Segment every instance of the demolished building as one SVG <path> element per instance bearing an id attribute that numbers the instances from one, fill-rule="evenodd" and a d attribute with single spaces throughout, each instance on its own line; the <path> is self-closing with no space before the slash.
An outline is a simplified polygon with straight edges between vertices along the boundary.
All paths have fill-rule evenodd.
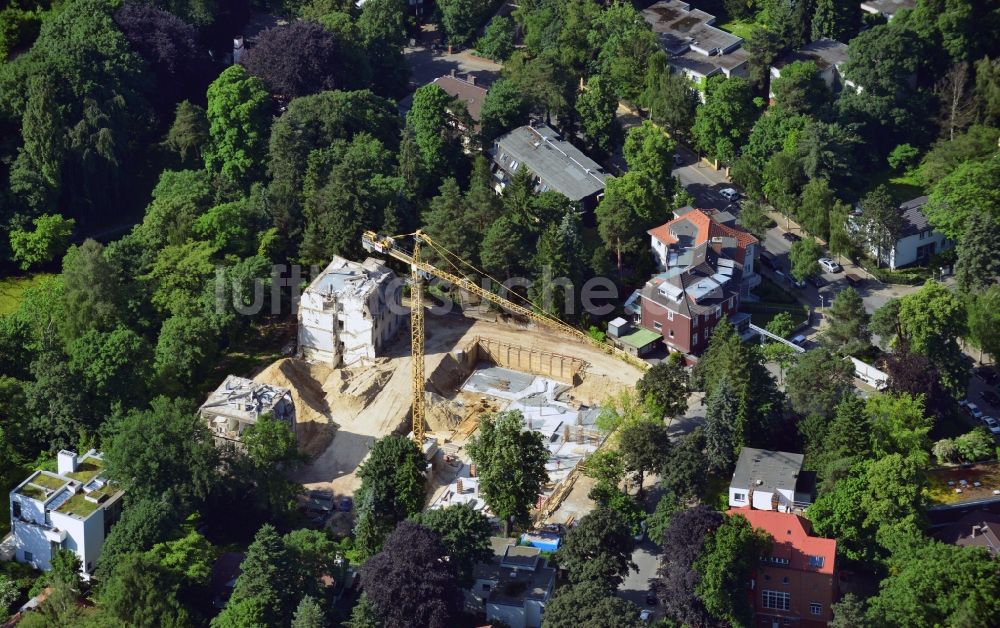
<path id="1" fill-rule="evenodd" d="M 298 310 L 298 344 L 300 356 L 309 361 L 335 367 L 375 358 L 398 331 L 405 317 L 401 302 L 402 281 L 380 260 L 370 257 L 362 263 L 353 262 L 337 256 L 303 293 Z"/>
<path id="2" fill-rule="evenodd" d="M 261 416 L 268 414 L 274 419 L 286 423 L 290 431 L 295 434 L 295 409 L 291 394 L 288 389 L 260 383 L 231 374 L 200 408 L 199 414 L 207 423 L 217 444 L 229 443 L 240 444 L 243 432 L 250 426 L 254 425 Z"/>

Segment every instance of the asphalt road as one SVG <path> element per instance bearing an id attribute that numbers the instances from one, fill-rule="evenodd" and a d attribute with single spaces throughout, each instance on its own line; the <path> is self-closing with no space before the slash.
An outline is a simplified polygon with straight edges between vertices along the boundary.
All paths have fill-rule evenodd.
<path id="1" fill-rule="evenodd" d="M 698 159 L 697 155 L 685 147 L 681 146 L 676 150 L 682 159 L 681 164 L 671 172 L 696 200 L 695 207 L 725 209 L 730 203 L 719 194 L 719 190 L 731 186 L 723 170 L 716 170 L 710 165 Z"/>

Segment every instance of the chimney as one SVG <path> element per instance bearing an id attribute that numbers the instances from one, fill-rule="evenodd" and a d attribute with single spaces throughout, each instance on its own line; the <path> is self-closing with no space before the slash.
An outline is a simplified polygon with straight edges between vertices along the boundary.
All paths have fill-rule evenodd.
<path id="1" fill-rule="evenodd" d="M 470 72 L 467 76 L 467 80 L 471 85 L 475 86 L 477 81 L 476 76 L 471 73 Z"/>
<path id="2" fill-rule="evenodd" d="M 77 453 L 72 451 L 64 450 L 58 451 L 57 460 L 57 470 L 60 475 L 64 475 L 75 472 L 77 468 Z"/>
<path id="3" fill-rule="evenodd" d="M 456 68 L 455 70 L 454 68 L 450 70 L 450 76 L 453 78 L 457 77 L 456 76 Z"/>
<path id="4" fill-rule="evenodd" d="M 241 62 L 243 53 L 245 48 L 245 43 L 244 38 L 242 36 L 234 38 L 233 43 L 233 63 L 238 64 Z"/>

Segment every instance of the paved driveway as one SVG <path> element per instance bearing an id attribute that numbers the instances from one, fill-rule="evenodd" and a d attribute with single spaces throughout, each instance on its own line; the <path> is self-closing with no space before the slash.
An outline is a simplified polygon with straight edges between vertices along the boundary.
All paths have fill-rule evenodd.
<path id="1" fill-rule="evenodd" d="M 478 84 L 488 87 L 498 78 L 502 66 L 489 60 L 474 56 L 467 51 L 462 51 L 455 54 L 447 54 L 443 51 L 436 51 L 427 46 L 404 47 L 404 55 L 411 70 L 411 83 L 413 87 L 418 87 L 428 83 L 435 79 L 449 74 L 454 70 L 459 77 L 466 78 L 470 75 L 474 76 Z"/>
<path id="2" fill-rule="evenodd" d="M 730 203 L 719 194 L 719 190 L 732 186 L 723 170 L 716 170 L 710 165 L 698 159 L 697 155 L 685 147 L 680 146 L 676 152 L 682 157 L 682 163 L 672 171 L 673 175 L 679 179 L 684 187 L 696 200 L 695 207 L 711 207 L 724 210 Z"/>

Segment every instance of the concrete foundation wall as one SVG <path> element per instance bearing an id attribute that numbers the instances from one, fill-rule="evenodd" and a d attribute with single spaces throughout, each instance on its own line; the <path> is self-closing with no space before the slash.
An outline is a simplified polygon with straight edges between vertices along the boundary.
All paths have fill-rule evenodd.
<path id="1" fill-rule="evenodd" d="M 524 347 L 482 337 L 478 337 L 461 352 L 465 366 L 471 369 L 476 363 L 482 361 L 489 362 L 501 367 L 546 377 L 575 386 L 581 384 L 582 372 L 588 364 L 584 360 L 554 353 Z"/>

